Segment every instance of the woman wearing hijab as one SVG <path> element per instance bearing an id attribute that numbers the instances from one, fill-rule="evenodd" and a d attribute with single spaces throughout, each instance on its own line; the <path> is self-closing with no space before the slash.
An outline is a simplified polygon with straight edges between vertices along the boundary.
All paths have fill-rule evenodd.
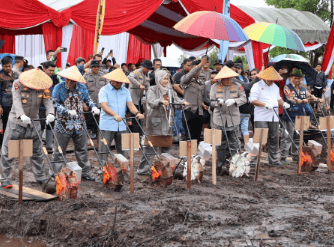
<path id="1" fill-rule="evenodd" d="M 169 94 L 172 97 L 171 101 L 177 104 L 182 104 L 186 106 L 190 104 L 180 99 L 172 88 L 170 81 L 170 76 L 166 70 L 157 70 L 155 73 L 155 80 L 157 85 L 149 87 L 147 94 L 147 107 L 146 130 L 148 137 L 155 149 L 159 147 L 161 153 L 167 153 L 171 152 L 173 131 L 174 115 L 174 107 L 180 110 L 182 106 L 178 105 L 170 106 Z M 150 174 L 152 161 L 153 161 L 154 155 L 147 155 L 149 165 L 143 156 L 137 172 L 139 174 L 146 175 Z M 144 150 L 146 154 L 150 154 L 154 153 L 151 147 L 147 145 Z"/>

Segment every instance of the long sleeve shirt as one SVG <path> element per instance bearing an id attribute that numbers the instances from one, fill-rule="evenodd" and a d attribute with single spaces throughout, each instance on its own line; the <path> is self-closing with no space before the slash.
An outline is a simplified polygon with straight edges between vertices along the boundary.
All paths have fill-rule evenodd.
<path id="1" fill-rule="evenodd" d="M 0 105 L 3 107 L 12 107 L 13 102 L 12 97 L 12 87 L 14 80 L 18 79 L 19 75 L 19 74 L 13 71 L 11 76 L 6 72 L 3 70 L 2 70 L 0 72 Z"/>
<path id="2" fill-rule="evenodd" d="M 300 104 L 302 103 L 302 99 L 300 99 L 299 100 L 298 95 L 300 95 L 300 87 L 301 86 L 297 87 L 293 85 L 294 89 L 295 90 L 290 90 L 287 85 L 284 88 L 284 95 L 286 96 L 287 100 L 294 104 Z M 307 91 L 306 91 L 306 99 L 313 101 L 315 101 L 320 100 L 309 92 Z"/>
<path id="3" fill-rule="evenodd" d="M 81 83 L 77 82 L 73 91 L 68 87 L 66 83 L 63 82 L 56 85 L 54 89 L 52 94 L 53 100 L 53 104 L 56 110 L 57 119 L 55 123 L 55 130 L 60 133 L 69 134 L 73 134 L 75 130 L 77 134 L 82 131 L 84 122 L 84 118 L 83 114 L 78 114 L 78 116 L 71 116 L 69 113 L 70 110 L 76 110 L 77 114 L 83 112 L 83 104 L 87 104 L 90 108 L 96 106 L 90 97 L 87 88 Z"/>
<path id="4" fill-rule="evenodd" d="M 263 80 L 260 80 L 260 81 L 254 84 L 250 92 L 250 94 L 249 101 L 252 102 L 256 100 L 257 100 L 263 103 L 267 103 L 273 106 L 274 107 L 278 107 L 278 101 L 281 100 L 280 91 L 278 86 L 274 83 L 270 86 L 266 84 Z M 266 109 L 266 107 L 263 107 L 255 106 L 254 113 L 254 121 L 275 122 L 279 122 L 278 118 L 274 112 L 275 110 L 277 113 L 277 109 L 271 110 Z"/>

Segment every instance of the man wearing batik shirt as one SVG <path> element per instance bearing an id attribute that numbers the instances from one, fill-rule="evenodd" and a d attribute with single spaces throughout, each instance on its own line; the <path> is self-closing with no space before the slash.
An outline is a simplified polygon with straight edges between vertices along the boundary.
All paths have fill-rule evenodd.
<path id="1" fill-rule="evenodd" d="M 11 90 L 14 80 L 18 79 L 19 75 L 19 73 L 12 70 L 12 58 L 9 56 L 3 58 L 1 62 L 2 66 L 2 70 L 0 72 L 0 114 L 2 115 L 3 133 L 4 133 L 7 125 L 9 114 L 11 110 L 13 102 L 12 97 L 12 92 Z M 2 145 L 3 135 L 1 135 L 0 140 L 0 148 Z"/>
<path id="2" fill-rule="evenodd" d="M 282 119 L 283 119 L 283 123 L 288 132 L 288 133 L 284 132 L 283 138 L 281 141 L 281 163 L 286 163 L 286 159 L 289 154 L 289 150 L 293 141 L 289 138 L 293 136 L 294 130 L 294 125 L 296 116 L 303 116 L 305 115 L 310 116 L 310 120 L 312 120 L 312 110 L 309 104 L 309 101 L 318 101 L 323 102 L 323 100 L 316 97 L 306 90 L 301 84 L 302 79 L 304 76 L 301 70 L 297 69 L 290 74 L 290 83 L 284 87 L 284 101 L 289 104 L 290 104 L 290 108 L 284 111 Z M 317 128 L 311 125 L 310 127 Z"/>
<path id="3" fill-rule="evenodd" d="M 53 91 L 52 95 L 57 118 L 55 125 L 55 135 L 64 154 L 66 154 L 66 149 L 70 140 L 73 139 L 78 164 L 82 167 L 82 179 L 94 181 L 95 179 L 89 175 L 90 164 L 88 159 L 86 134 L 84 130 L 86 127 L 83 114 L 83 104 L 86 104 L 91 110 L 94 115 L 99 115 L 100 111 L 89 96 L 88 89 L 81 83 L 87 83 L 75 65 L 58 73 L 58 75 L 65 78 L 65 82 L 57 84 Z M 58 162 L 63 157 L 57 148 L 57 145 L 54 145 L 53 156 L 53 160 Z M 62 163 L 53 163 L 55 173 L 57 173 L 61 170 Z"/>

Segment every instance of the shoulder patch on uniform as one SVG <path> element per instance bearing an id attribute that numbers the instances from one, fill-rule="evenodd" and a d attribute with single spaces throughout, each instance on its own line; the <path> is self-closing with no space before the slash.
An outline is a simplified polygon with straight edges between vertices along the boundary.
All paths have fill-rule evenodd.
<path id="1" fill-rule="evenodd" d="M 288 97 L 289 97 L 293 94 L 294 90 L 290 90 L 288 87 L 284 87 L 284 94 Z"/>
<path id="2" fill-rule="evenodd" d="M 139 71 L 134 71 L 134 75 L 135 73 L 137 76 L 138 72 Z"/>
<path id="3" fill-rule="evenodd" d="M 16 82 L 14 85 L 14 87 L 15 91 L 19 89 L 19 87 L 20 87 L 18 83 Z"/>
<path id="4" fill-rule="evenodd" d="M 43 93 L 43 97 L 44 99 L 51 98 L 51 93 L 49 89 L 45 89 Z"/>
<path id="5" fill-rule="evenodd" d="M 239 88 L 242 93 L 244 90 L 243 86 L 241 85 L 240 84 Z"/>

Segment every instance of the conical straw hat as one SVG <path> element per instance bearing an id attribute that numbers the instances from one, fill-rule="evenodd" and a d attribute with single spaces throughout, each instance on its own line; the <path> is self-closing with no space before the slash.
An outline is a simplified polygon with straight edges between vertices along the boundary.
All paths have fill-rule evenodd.
<path id="1" fill-rule="evenodd" d="M 51 78 L 45 73 L 42 70 L 38 69 L 33 69 L 22 73 L 19 77 L 19 79 L 20 83 L 26 87 L 37 90 L 44 90 L 50 88 L 53 84 L 53 82 Z"/>
<path id="2" fill-rule="evenodd" d="M 230 78 L 235 77 L 240 75 L 238 74 L 228 67 L 226 66 L 225 65 L 215 77 L 214 79 L 219 79 Z"/>
<path id="3" fill-rule="evenodd" d="M 284 79 L 280 76 L 280 75 L 274 68 L 272 65 L 271 67 L 270 67 L 265 70 L 260 72 L 257 76 L 259 78 L 264 80 L 275 81 L 279 81 Z"/>
<path id="4" fill-rule="evenodd" d="M 84 78 L 81 74 L 77 67 L 75 66 L 73 66 L 69 68 L 57 73 L 57 75 L 74 81 L 79 82 L 86 84 L 86 82 Z"/>
<path id="5" fill-rule="evenodd" d="M 130 84 L 130 82 L 126 75 L 125 74 L 122 70 L 123 69 L 119 68 L 115 70 L 114 70 L 111 72 L 105 75 L 104 78 L 109 80 L 118 82 Z"/>

